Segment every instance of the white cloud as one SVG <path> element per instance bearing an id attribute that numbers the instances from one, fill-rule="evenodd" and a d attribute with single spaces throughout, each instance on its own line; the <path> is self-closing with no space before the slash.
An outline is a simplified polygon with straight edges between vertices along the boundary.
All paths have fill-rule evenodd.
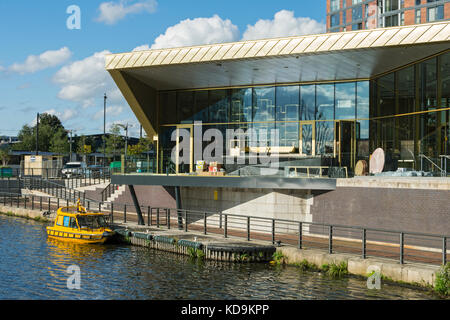
<path id="1" fill-rule="evenodd" d="M 116 117 L 120 115 L 124 111 L 124 107 L 120 105 L 115 105 L 106 108 L 106 116 L 109 117 Z M 96 112 L 92 118 L 94 120 L 98 120 L 103 118 L 104 114 L 104 110 L 102 109 L 97 112 Z"/>
<path id="2" fill-rule="evenodd" d="M 80 103 L 84 108 L 93 106 L 99 103 L 103 105 L 103 96 L 106 91 L 109 100 L 117 103 L 124 101 L 122 96 L 113 81 L 111 77 L 105 68 L 105 56 L 111 53 L 107 50 L 94 53 L 93 55 L 81 60 L 76 61 L 68 65 L 63 67 L 54 75 L 53 80 L 56 84 L 60 85 L 61 89 L 58 94 L 59 99 Z"/>
<path id="3" fill-rule="evenodd" d="M 143 12 L 154 13 L 157 7 L 157 1 L 153 0 L 141 0 L 134 3 L 129 3 L 133 1 L 125 0 L 121 0 L 118 2 L 113 2 L 113 1 L 101 3 L 99 7 L 100 14 L 96 21 L 105 23 L 111 25 L 116 23 L 120 20 L 124 19 L 127 15 L 139 13 Z"/>
<path id="4" fill-rule="evenodd" d="M 57 116 L 62 122 L 64 122 L 72 119 L 76 116 L 78 115 L 78 111 L 71 109 L 66 109 L 62 112 L 57 111 L 54 109 L 49 109 L 49 110 L 42 112 L 48 114 Z"/>
<path id="5" fill-rule="evenodd" d="M 50 50 L 43 53 L 37 56 L 33 55 L 28 56 L 24 63 L 15 63 L 8 68 L 8 71 L 15 73 L 23 74 L 30 73 L 34 73 L 38 71 L 57 66 L 67 61 L 71 57 L 72 53 L 66 46 L 58 50 Z"/>
<path id="6" fill-rule="evenodd" d="M 203 18 L 187 19 L 182 21 L 177 24 L 166 29 L 165 33 L 157 37 L 150 49 L 155 49 L 176 47 L 197 45 L 230 42 L 236 41 L 239 36 L 239 30 L 229 19 L 224 20 L 217 15 L 210 18 Z M 146 48 L 145 45 L 135 48 L 142 50 L 142 48 Z"/>
<path id="7" fill-rule="evenodd" d="M 266 20 L 260 19 L 253 25 L 247 25 L 247 28 L 243 35 L 242 40 L 249 40 L 269 38 L 306 35 L 309 34 L 315 34 L 324 33 L 326 29 L 326 25 L 313 19 L 306 17 L 295 17 L 293 11 L 281 10 L 275 14 L 273 20 Z"/>
<path id="8" fill-rule="evenodd" d="M 149 45 L 145 44 L 146 45 L 142 45 L 137 47 L 132 50 L 133 52 L 138 51 L 143 51 L 148 50 L 150 49 Z M 0 70 L 1 72 L 1 68 Z"/>

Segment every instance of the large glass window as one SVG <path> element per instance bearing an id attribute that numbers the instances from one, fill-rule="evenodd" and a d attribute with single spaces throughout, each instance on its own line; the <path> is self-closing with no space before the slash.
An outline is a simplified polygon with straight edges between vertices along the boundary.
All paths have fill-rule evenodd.
<path id="1" fill-rule="evenodd" d="M 257 137 L 257 141 L 251 141 L 251 146 L 261 147 L 270 145 L 270 138 L 271 130 L 275 128 L 275 87 L 265 87 L 261 88 L 254 88 L 253 107 L 253 119 L 254 123 L 252 125 L 255 130 L 256 128 Z"/>
<path id="2" fill-rule="evenodd" d="M 438 61 L 434 58 L 423 62 L 419 65 L 420 81 L 420 86 L 419 90 L 421 98 L 421 102 L 422 110 L 427 110 L 431 107 L 437 107 L 437 66 L 436 61 Z"/>
<path id="3" fill-rule="evenodd" d="M 208 109 L 209 105 L 209 91 L 203 90 L 199 91 L 195 91 L 195 109 L 194 120 L 199 121 L 201 121 L 205 123 L 209 122 L 209 113 Z"/>
<path id="4" fill-rule="evenodd" d="M 300 93 L 300 106 L 301 120 L 315 120 L 315 85 L 306 85 L 300 87 L 301 92 Z"/>
<path id="5" fill-rule="evenodd" d="M 440 70 L 442 82 L 441 89 L 441 106 L 442 108 L 446 108 L 450 107 L 450 52 L 448 52 L 440 57 Z"/>
<path id="6" fill-rule="evenodd" d="M 160 124 L 174 124 L 178 122 L 177 115 L 177 103 L 176 105 L 177 93 L 175 92 L 164 92 L 160 94 L 159 104 L 160 106 Z"/>
<path id="7" fill-rule="evenodd" d="M 299 118 L 299 99 L 300 91 L 299 86 L 282 86 L 276 88 L 276 111 L 277 129 L 279 129 L 279 134 L 280 146 L 291 146 L 298 147 L 299 135 L 299 126 L 298 122 Z"/>
<path id="8" fill-rule="evenodd" d="M 427 21 L 430 22 L 441 20 L 445 19 L 444 18 L 444 5 L 438 5 L 440 6 L 429 8 L 427 10 Z"/>
<path id="9" fill-rule="evenodd" d="M 349 83 L 336 83 L 336 114 L 335 118 L 340 120 L 351 119 L 355 119 L 355 111 L 356 113 L 355 106 L 356 91 L 355 82 Z"/>
<path id="10" fill-rule="evenodd" d="M 192 118 L 194 111 L 194 92 L 192 91 L 183 91 L 178 93 L 177 98 L 177 115 L 178 123 L 192 123 Z"/>
<path id="11" fill-rule="evenodd" d="M 357 141 L 357 152 L 358 156 L 368 160 L 369 152 L 369 98 L 370 86 L 369 81 L 363 81 L 361 82 L 357 82 L 357 93 L 356 106 L 357 116 L 358 122 L 356 135 Z"/>
<path id="12" fill-rule="evenodd" d="M 340 25 L 339 13 L 335 14 L 334 14 L 330 16 L 330 26 L 333 27 Z"/>
<path id="13" fill-rule="evenodd" d="M 316 86 L 316 106 L 317 104 L 316 121 L 317 119 L 315 130 L 316 150 L 316 154 L 323 155 L 328 154 L 332 154 L 334 149 L 334 105 L 335 101 L 334 92 L 335 87 L 334 84 L 323 84 Z M 332 120 L 330 121 L 323 121 L 325 120 Z"/>
<path id="14" fill-rule="evenodd" d="M 385 0 L 385 12 L 387 12 L 397 10 L 399 9 L 399 1 L 397 0 Z"/>
<path id="15" fill-rule="evenodd" d="M 354 21 L 361 20 L 362 18 L 362 6 L 358 6 L 353 8 L 352 9 L 352 21 Z"/>
<path id="16" fill-rule="evenodd" d="M 231 115 L 230 122 L 252 122 L 252 88 L 245 88 L 243 89 L 233 89 L 231 95 Z"/>
<path id="17" fill-rule="evenodd" d="M 336 11 L 340 9 L 339 2 L 340 4 L 340 0 L 331 0 L 330 3 L 330 10 L 331 12 Z"/>
<path id="18" fill-rule="evenodd" d="M 211 123 L 224 123 L 228 122 L 229 118 L 230 102 L 230 98 L 227 90 L 211 90 L 209 98 L 210 103 L 209 110 L 209 117 Z"/>
<path id="19" fill-rule="evenodd" d="M 415 150 L 414 143 L 414 135 L 415 121 L 414 117 L 408 116 L 401 116 L 396 119 L 396 132 L 395 136 L 397 140 L 396 146 L 400 154 L 400 161 L 399 165 L 406 167 L 408 167 L 410 162 L 414 160 L 414 154 Z M 416 103 L 415 94 L 415 70 L 414 66 L 412 66 L 398 71 L 397 76 L 398 111 L 395 113 L 400 114 L 405 114 L 414 112 Z"/>
<path id="20" fill-rule="evenodd" d="M 396 13 L 395 15 L 387 16 L 385 18 L 385 27 L 399 26 L 399 21 L 398 16 Z"/>
<path id="21" fill-rule="evenodd" d="M 382 77 L 378 79 L 377 84 L 378 82 L 378 109 L 376 115 L 381 116 L 391 115 L 395 114 L 395 74 L 391 73 Z"/>

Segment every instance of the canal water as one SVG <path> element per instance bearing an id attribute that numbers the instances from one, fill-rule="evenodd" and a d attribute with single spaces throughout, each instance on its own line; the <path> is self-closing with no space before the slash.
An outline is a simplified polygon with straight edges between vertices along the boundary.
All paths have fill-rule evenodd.
<path id="1" fill-rule="evenodd" d="M 383 283 L 380 290 L 367 288 L 366 281 L 357 278 L 349 277 L 337 280 L 314 272 L 300 272 L 296 267 L 274 266 L 267 264 L 239 264 L 212 262 L 197 262 L 183 256 L 151 250 L 140 247 L 121 245 L 77 245 L 46 239 L 45 224 L 13 217 L 0 216 L 0 299 L 54 300 L 63 299 L 118 299 L 154 299 L 225 300 L 230 299 L 255 300 L 352 299 L 435 299 L 434 295 L 422 290 L 414 289 Z M 80 289 L 67 289 L 67 279 L 72 275 L 67 272 L 68 266 L 77 265 L 80 271 Z"/>

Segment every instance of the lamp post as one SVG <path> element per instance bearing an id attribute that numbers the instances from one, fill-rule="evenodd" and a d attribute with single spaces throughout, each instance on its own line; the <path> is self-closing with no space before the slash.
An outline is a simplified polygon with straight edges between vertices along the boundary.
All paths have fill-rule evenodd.
<path id="1" fill-rule="evenodd" d="M 36 152 L 35 150 L 36 156 L 37 156 L 39 152 L 38 150 L 39 148 L 38 144 L 39 140 L 39 117 L 40 119 L 39 113 L 37 113 L 36 130 Z"/>
<path id="2" fill-rule="evenodd" d="M 106 165 L 106 106 L 107 96 L 105 92 L 104 97 L 104 125 L 103 142 L 103 166 L 105 169 Z"/>
<path id="3" fill-rule="evenodd" d="M 128 123 L 125 125 L 121 124 L 117 124 L 118 126 L 123 128 L 124 129 L 126 133 L 125 144 L 125 158 L 127 155 L 127 147 L 128 133 L 128 129 L 129 125 Z"/>

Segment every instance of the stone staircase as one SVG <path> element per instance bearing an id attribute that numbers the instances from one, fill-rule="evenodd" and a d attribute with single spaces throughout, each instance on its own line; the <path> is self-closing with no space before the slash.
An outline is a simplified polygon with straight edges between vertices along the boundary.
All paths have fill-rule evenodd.
<path id="1" fill-rule="evenodd" d="M 102 210 L 107 210 L 110 208 L 110 204 L 112 203 L 120 196 L 126 191 L 126 185 L 120 185 L 122 186 L 118 186 L 116 190 L 111 194 L 111 196 L 106 199 L 107 200 L 103 202 L 102 207 L 101 205 Z"/>

